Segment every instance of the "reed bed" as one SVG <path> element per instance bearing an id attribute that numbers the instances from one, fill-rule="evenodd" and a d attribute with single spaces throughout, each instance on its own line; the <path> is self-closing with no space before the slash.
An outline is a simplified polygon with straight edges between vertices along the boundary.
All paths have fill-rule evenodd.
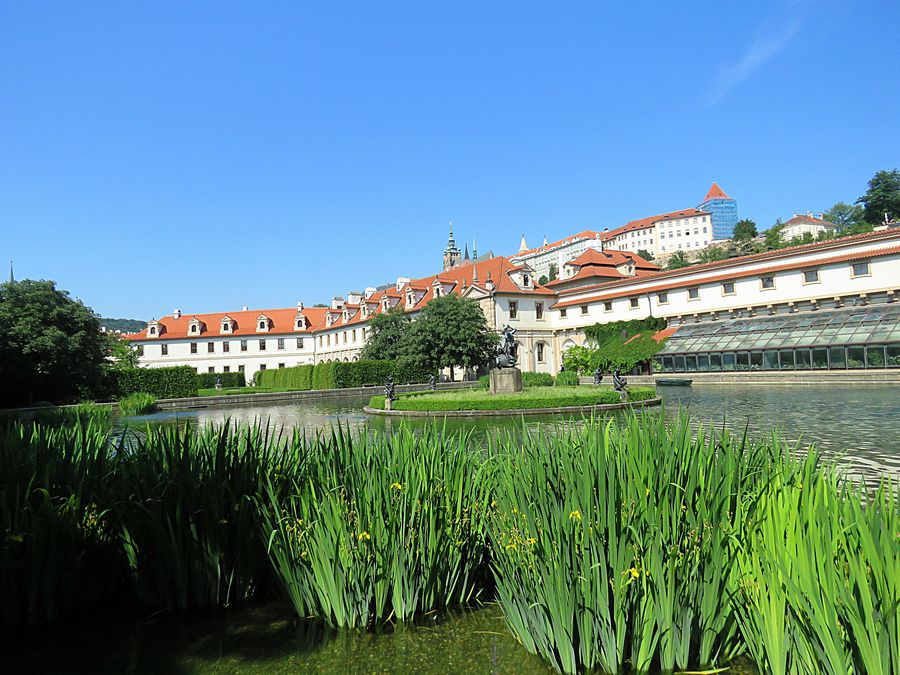
<path id="1" fill-rule="evenodd" d="M 333 626 L 351 628 L 392 620 L 407 621 L 426 612 L 464 604 L 478 597 L 486 567 L 485 531 L 491 476 L 486 462 L 470 450 L 468 435 L 448 435 L 435 426 L 418 435 L 404 428 L 396 435 L 353 438 L 340 428 L 309 443 L 302 473 L 290 479 L 290 488 L 279 496 L 271 484 L 261 505 L 268 537 L 268 547 L 276 573 L 299 616 L 318 616 Z"/>
<path id="2" fill-rule="evenodd" d="M 448 433 L 439 427 L 355 436 L 340 428 L 314 435 L 280 433 L 264 425 L 191 429 L 148 427 L 139 434 L 114 432 L 107 423 L 82 416 L 53 425 L 12 423 L 0 427 L 0 615 L 5 626 L 49 621 L 116 601 L 176 610 L 222 607 L 280 589 L 300 617 L 315 617 L 336 627 L 353 628 L 414 619 L 426 613 L 495 596 L 516 639 L 561 672 L 646 673 L 716 670 L 743 653 L 765 673 L 900 673 L 900 493 L 887 481 L 875 492 L 844 480 L 812 450 L 799 453 L 774 435 L 760 440 L 704 429 L 693 432 L 689 420 L 633 415 L 614 421 L 593 421 L 561 433 L 519 431 L 478 445 L 466 433 Z"/>

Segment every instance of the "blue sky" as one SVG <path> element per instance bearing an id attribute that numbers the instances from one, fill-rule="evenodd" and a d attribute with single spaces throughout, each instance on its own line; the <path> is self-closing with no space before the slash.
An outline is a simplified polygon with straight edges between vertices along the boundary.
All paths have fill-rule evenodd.
<path id="1" fill-rule="evenodd" d="M 311 2 L 102 3 L 0 2 L 0 260 L 15 259 L 17 277 L 51 278 L 106 316 L 149 319 L 179 309 L 196 312 L 323 302 L 346 291 L 437 271 L 450 219 L 460 241 L 477 238 L 479 252 L 512 253 L 524 232 L 530 245 L 590 228 L 616 227 L 631 219 L 698 204 L 713 179 L 738 200 L 739 214 L 767 227 L 777 218 L 857 199 L 876 170 L 900 166 L 900 60 L 894 47 L 900 26 L 900 2 L 627 3 L 575 2 L 411 3 Z"/>

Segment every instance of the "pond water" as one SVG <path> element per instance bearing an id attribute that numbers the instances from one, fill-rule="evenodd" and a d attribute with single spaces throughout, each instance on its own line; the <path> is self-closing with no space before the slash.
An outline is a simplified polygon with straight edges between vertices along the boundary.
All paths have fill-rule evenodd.
<path id="1" fill-rule="evenodd" d="M 57 673 L 409 673 L 549 673 L 541 660 L 526 653 L 508 632 L 499 608 L 493 604 L 441 617 L 426 617 L 419 625 L 376 633 L 363 631 L 334 632 L 317 625 L 295 621 L 290 608 L 275 600 L 264 605 L 191 618 L 163 614 L 150 617 L 109 617 L 58 625 L 49 629 L 5 636 L 0 647 L 0 672 Z M 643 413 L 673 416 L 687 408 L 697 424 L 724 424 L 741 432 L 746 426 L 752 435 L 766 434 L 775 425 L 785 440 L 818 445 L 825 454 L 841 460 L 851 472 L 872 480 L 885 473 L 900 475 L 900 386 L 704 385 L 691 387 L 659 387 L 666 406 Z M 335 398 L 322 401 L 163 413 L 119 421 L 123 423 L 198 424 L 219 423 L 227 419 L 244 422 L 267 420 L 274 424 L 314 431 L 339 423 L 357 432 L 394 427 L 397 420 L 367 416 L 361 411 L 368 398 Z M 466 428 L 481 436 L 519 429 L 522 419 L 489 418 L 481 420 L 454 419 L 446 422 L 448 429 Z M 526 427 L 552 429 L 580 422 L 552 417 L 527 417 Z M 424 420 L 408 420 L 414 427 L 432 423 Z M 751 672 L 745 667 L 730 672 Z"/>

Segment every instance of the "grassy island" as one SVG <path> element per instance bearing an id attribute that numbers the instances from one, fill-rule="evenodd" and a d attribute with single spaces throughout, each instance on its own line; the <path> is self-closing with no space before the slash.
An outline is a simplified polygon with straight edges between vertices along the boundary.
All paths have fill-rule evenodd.
<path id="1" fill-rule="evenodd" d="M 620 403 L 620 395 L 610 387 L 576 386 L 569 387 L 549 386 L 526 387 L 522 392 L 507 394 L 493 394 L 483 389 L 478 389 L 432 392 L 419 392 L 401 395 L 393 403 L 394 410 L 422 411 L 508 410 L 588 406 Z M 649 400 L 656 397 L 655 389 L 648 387 L 628 388 L 628 402 Z M 375 409 L 384 409 L 384 396 L 372 396 L 369 406 Z"/>

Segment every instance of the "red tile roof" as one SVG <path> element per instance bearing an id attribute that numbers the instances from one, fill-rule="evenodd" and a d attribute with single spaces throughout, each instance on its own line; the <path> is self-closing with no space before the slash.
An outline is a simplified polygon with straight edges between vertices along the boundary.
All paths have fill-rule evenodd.
<path id="1" fill-rule="evenodd" d="M 244 310 L 190 315 L 184 313 L 178 318 L 166 315 L 158 320 L 162 328 L 160 336 L 149 336 L 146 328 L 136 333 L 125 335 L 127 339 L 136 340 L 176 339 L 180 338 L 199 337 L 189 333 L 189 326 L 194 317 L 205 325 L 200 335 L 211 336 L 264 337 L 269 334 L 296 334 L 300 335 L 315 331 L 325 327 L 325 318 L 328 308 L 305 308 L 299 312 L 306 317 L 310 328 L 295 330 L 295 318 L 298 312 L 297 307 L 292 308 Z M 262 314 L 270 319 L 270 329 L 266 332 L 257 332 L 257 320 Z M 220 321 L 227 316 L 234 321 L 234 329 L 227 333 L 220 333 Z"/>
<path id="2" fill-rule="evenodd" d="M 587 230 L 578 233 L 548 244 L 518 252 L 512 257 L 516 258 L 523 256 L 541 252 L 549 251 L 562 245 L 585 239 L 593 239 L 601 237 L 603 233 L 591 230 Z"/>
<path id="3" fill-rule="evenodd" d="M 614 238 L 619 235 L 634 230 L 647 229 L 654 226 L 658 222 L 663 222 L 669 220 L 706 215 L 710 215 L 709 212 L 694 208 L 680 210 L 639 219 L 630 222 L 620 227 L 603 234 L 603 239 L 607 241 Z"/>
<path id="4" fill-rule="evenodd" d="M 798 214 L 782 224 L 785 227 L 802 224 L 809 224 L 820 225 L 832 229 L 838 227 L 833 223 L 823 219 L 817 218 L 811 215 Z"/>
<path id="5" fill-rule="evenodd" d="M 732 198 L 725 193 L 718 185 L 716 182 L 713 182 L 711 187 L 708 192 L 703 201 L 703 203 L 712 199 L 726 199 L 731 200 Z"/>
<path id="6" fill-rule="evenodd" d="M 564 266 L 580 267 L 578 271 L 574 276 L 562 278 L 550 282 L 545 286 L 555 288 L 567 285 L 571 282 L 589 278 L 623 279 L 638 276 L 645 276 L 650 273 L 658 271 L 659 267 L 635 253 L 610 249 L 601 251 L 594 248 L 589 248 L 575 259 L 565 264 Z M 635 275 L 627 275 L 616 268 L 629 262 L 633 263 L 635 267 Z"/>

